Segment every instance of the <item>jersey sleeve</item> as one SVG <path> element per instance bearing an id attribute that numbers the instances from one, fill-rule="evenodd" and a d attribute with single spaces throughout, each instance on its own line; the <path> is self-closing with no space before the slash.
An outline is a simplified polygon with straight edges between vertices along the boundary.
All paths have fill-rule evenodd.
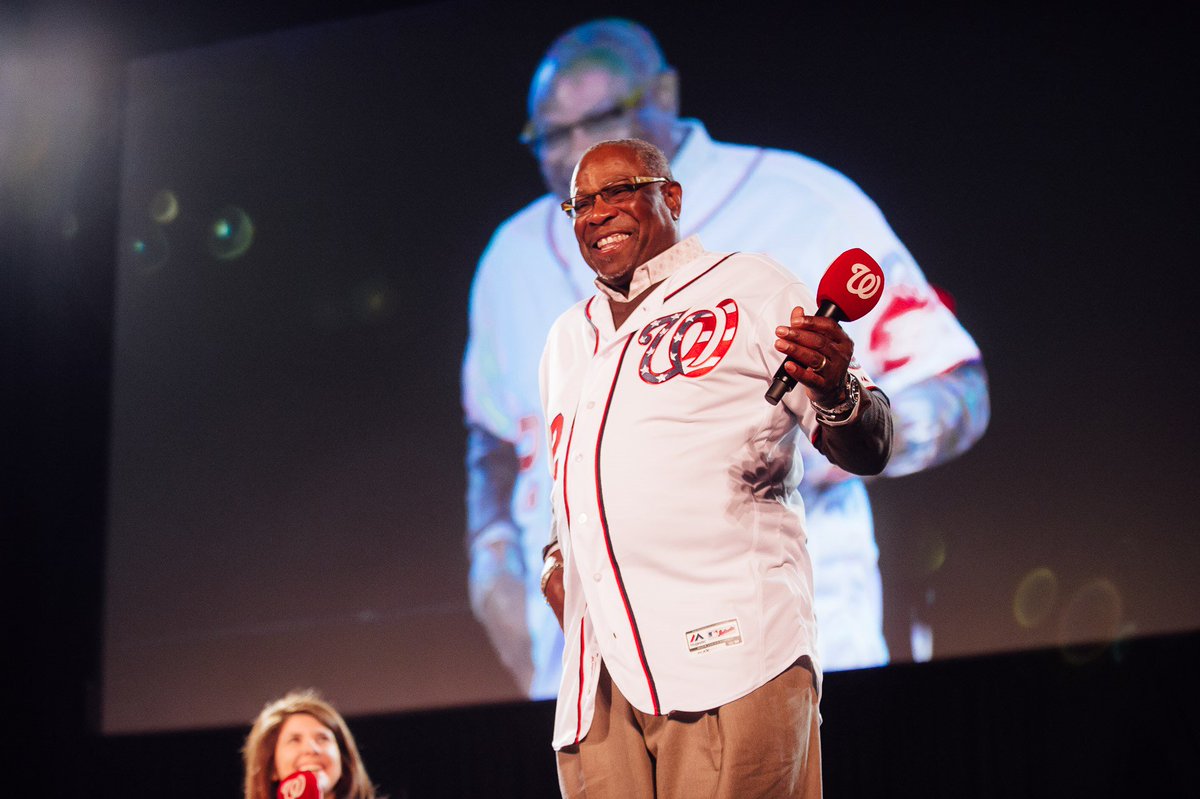
<path id="1" fill-rule="evenodd" d="M 498 332 L 501 328 L 499 302 L 507 293 L 501 290 L 500 279 L 504 245 L 498 232 L 482 256 L 471 288 L 468 312 L 469 328 L 461 375 L 461 398 L 466 424 L 478 427 L 497 438 L 513 442 L 517 438 L 516 421 L 509 410 L 512 404 L 507 383 L 506 353 Z"/>
<path id="2" fill-rule="evenodd" d="M 560 505 L 562 496 L 558 480 L 560 475 L 558 458 L 564 447 L 555 445 L 556 441 L 561 445 L 569 434 L 569 420 L 565 419 L 564 409 L 552 406 L 562 394 L 563 373 L 569 371 L 569 365 L 579 360 L 578 344 L 570 333 L 573 315 L 581 314 L 577 306 L 564 313 L 554 324 L 548 334 L 539 364 L 539 394 L 542 410 L 547 427 L 544 432 L 551 455 L 546 461 L 552 480 L 550 534 L 542 552 L 543 560 L 550 551 L 560 547 L 562 539 L 559 526 L 565 515 Z"/>

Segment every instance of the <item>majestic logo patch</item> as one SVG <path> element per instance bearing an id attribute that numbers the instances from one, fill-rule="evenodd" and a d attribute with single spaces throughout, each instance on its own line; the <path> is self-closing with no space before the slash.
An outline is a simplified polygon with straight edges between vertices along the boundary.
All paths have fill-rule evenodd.
<path id="1" fill-rule="evenodd" d="M 730 646 L 742 644 L 739 621 L 735 618 L 727 620 L 689 631 L 685 634 L 689 652 L 694 654 L 703 652 L 717 646 Z"/>
<path id="2" fill-rule="evenodd" d="M 736 301 L 726 298 L 718 304 L 715 310 L 705 309 L 679 312 L 658 318 L 647 325 L 640 333 L 638 343 L 647 346 L 640 363 L 639 372 L 641 379 L 648 384 L 661 384 L 677 376 L 699 377 L 713 370 L 728 351 L 736 334 L 739 316 Z M 661 346 L 665 339 L 667 346 Z"/>

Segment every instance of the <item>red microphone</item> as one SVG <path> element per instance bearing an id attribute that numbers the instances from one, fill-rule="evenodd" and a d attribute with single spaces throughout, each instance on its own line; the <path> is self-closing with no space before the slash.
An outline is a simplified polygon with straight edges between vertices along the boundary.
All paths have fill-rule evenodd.
<path id="1" fill-rule="evenodd" d="M 819 283 L 816 297 L 819 307 L 815 316 L 830 318 L 836 321 L 854 321 L 864 316 L 873 309 L 881 297 L 884 281 L 884 275 L 878 263 L 862 249 L 853 248 L 839 255 L 829 267 Z M 796 379 L 787 373 L 784 367 L 787 358 L 775 374 L 771 385 L 764 397 L 770 404 L 775 405 L 797 384 Z"/>
<path id="2" fill-rule="evenodd" d="M 321 799 L 321 794 L 316 775 L 308 771 L 301 771 L 292 774 L 280 782 L 277 794 L 277 799 Z"/>

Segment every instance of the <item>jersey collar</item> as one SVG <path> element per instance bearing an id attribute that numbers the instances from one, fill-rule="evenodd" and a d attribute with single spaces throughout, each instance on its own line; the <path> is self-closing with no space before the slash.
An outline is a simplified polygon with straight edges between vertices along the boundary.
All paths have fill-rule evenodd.
<path id="1" fill-rule="evenodd" d="M 597 279 L 594 282 L 598 290 L 614 303 L 624 303 L 638 296 L 649 287 L 662 281 L 704 253 L 704 249 L 697 235 L 693 235 L 677 243 L 635 269 L 627 295 L 619 293 Z"/>

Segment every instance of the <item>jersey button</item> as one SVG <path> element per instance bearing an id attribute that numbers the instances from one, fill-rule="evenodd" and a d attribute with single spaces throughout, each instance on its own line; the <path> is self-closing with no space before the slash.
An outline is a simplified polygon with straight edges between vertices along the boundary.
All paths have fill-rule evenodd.
<path id="1" fill-rule="evenodd" d="M 586 405 L 586 409 L 591 409 L 595 407 L 595 402 L 593 401 L 588 401 Z"/>
<path id="2" fill-rule="evenodd" d="M 587 514 L 580 514 L 578 520 L 581 525 L 586 525 L 588 521 L 588 517 Z"/>
<path id="3" fill-rule="evenodd" d="M 601 573 L 594 573 L 593 578 L 595 582 L 600 582 L 602 578 L 602 577 Z"/>

